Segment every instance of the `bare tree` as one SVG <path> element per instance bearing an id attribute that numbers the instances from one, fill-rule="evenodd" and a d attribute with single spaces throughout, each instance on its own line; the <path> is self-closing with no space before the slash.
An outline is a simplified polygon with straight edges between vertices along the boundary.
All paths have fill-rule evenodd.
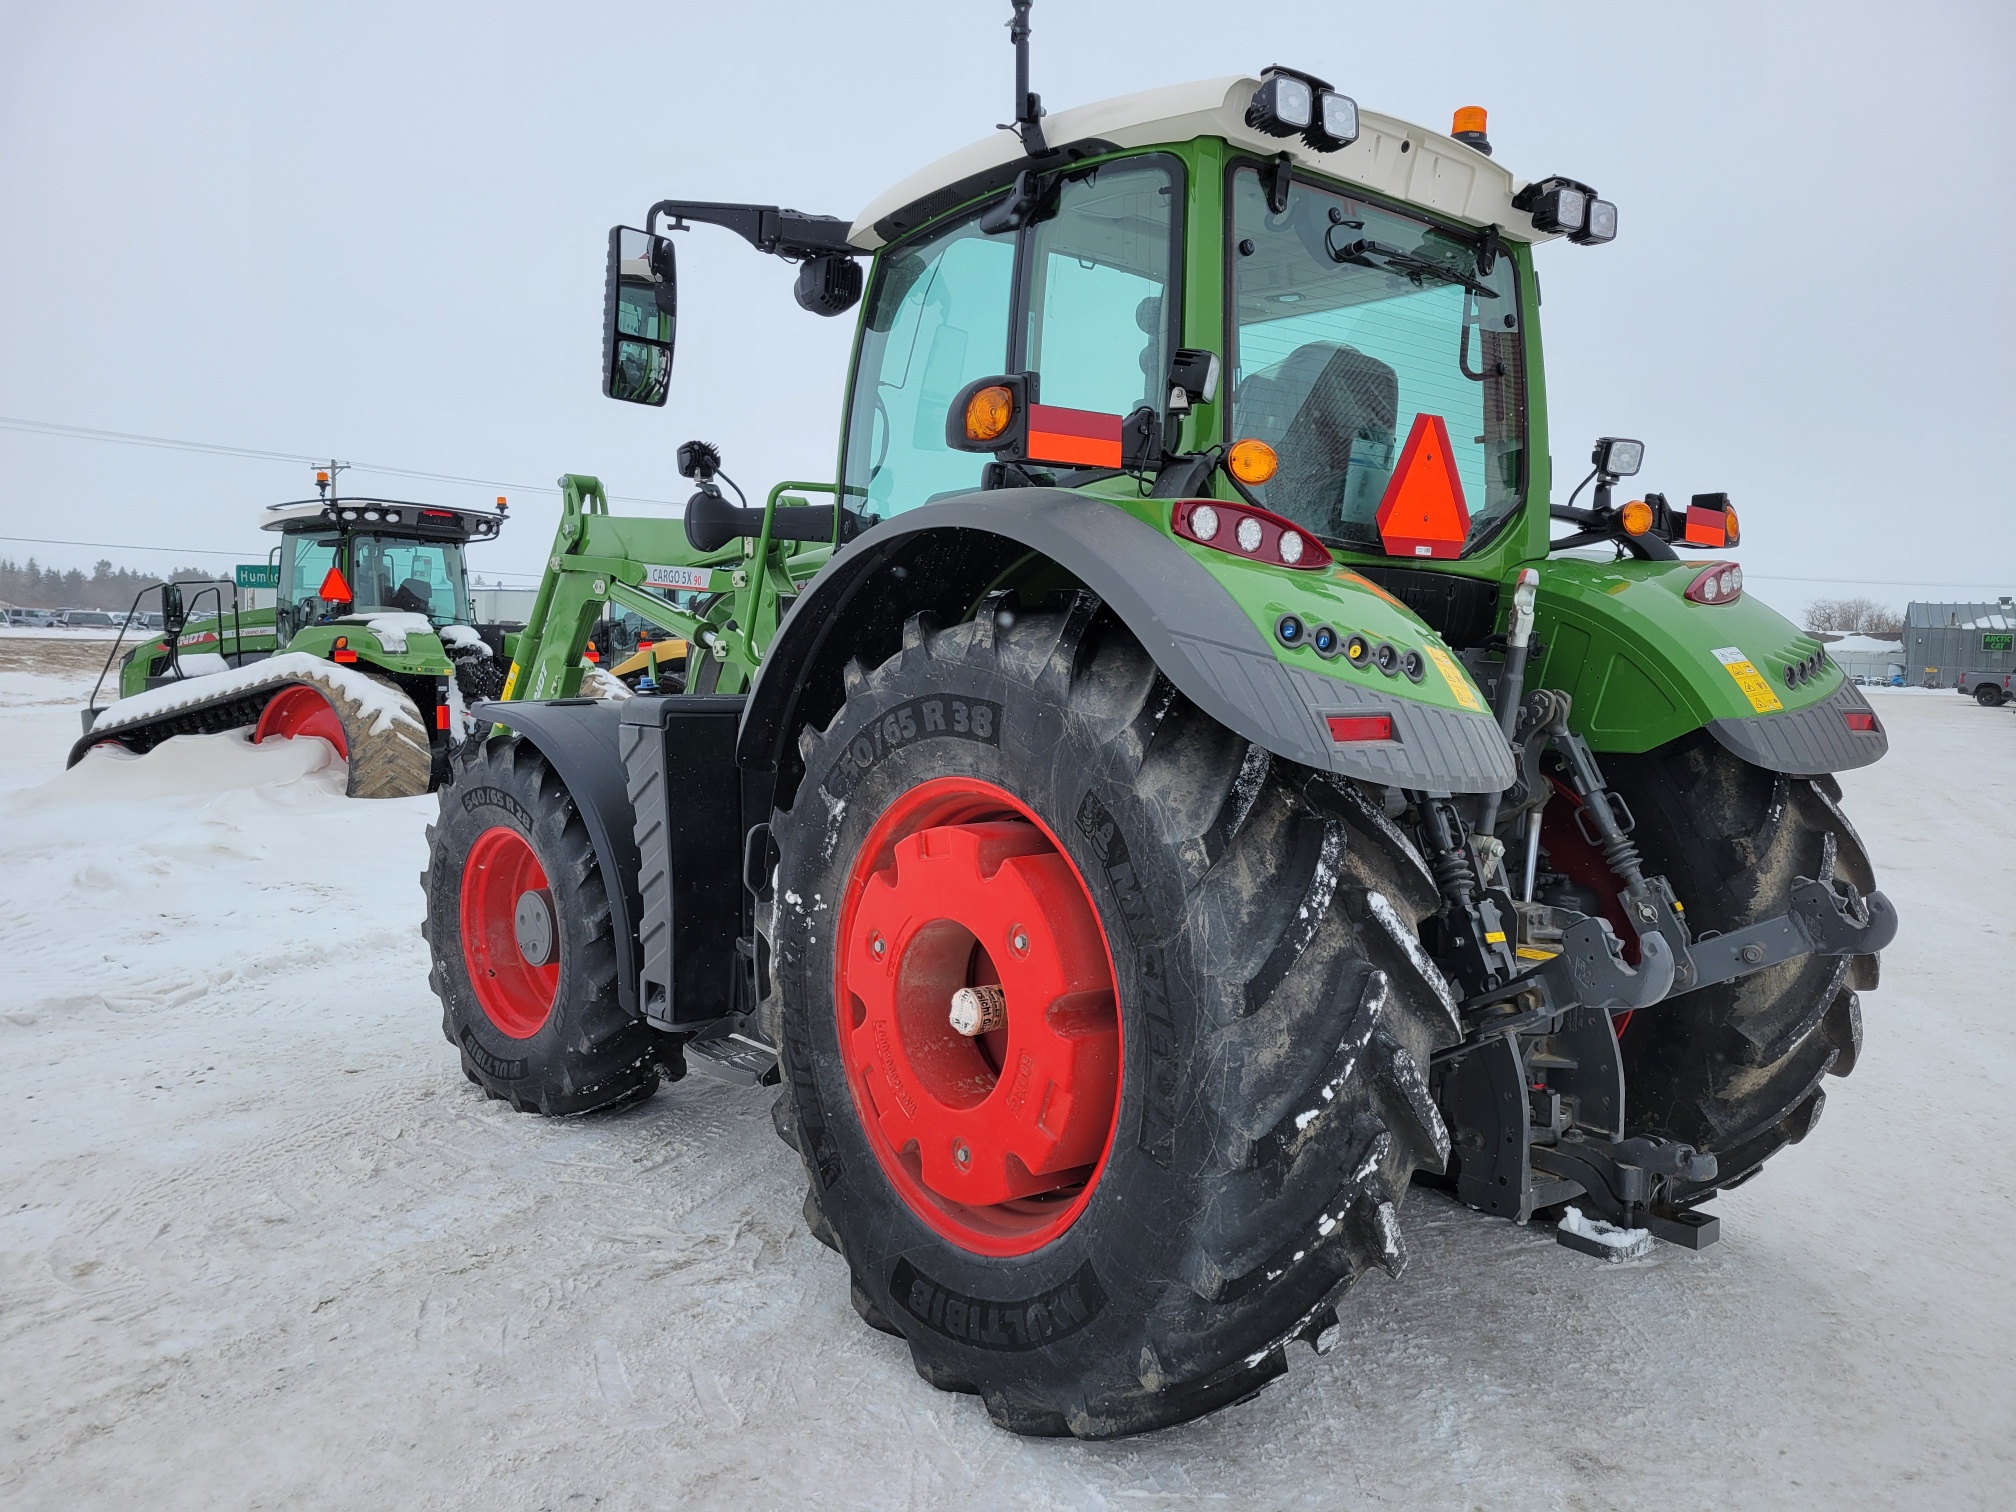
<path id="1" fill-rule="evenodd" d="M 1838 599 L 1820 599 L 1809 603 L 1804 612 L 1808 630 L 1838 633 L 1861 633 L 1880 638 L 1900 638 L 1903 627 L 1903 617 L 1895 610 L 1868 597 L 1847 597 Z"/>

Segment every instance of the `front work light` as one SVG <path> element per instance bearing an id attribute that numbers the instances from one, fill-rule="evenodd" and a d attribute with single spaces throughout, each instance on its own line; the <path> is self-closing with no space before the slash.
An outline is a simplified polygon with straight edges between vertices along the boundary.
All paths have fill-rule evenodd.
<path id="1" fill-rule="evenodd" d="M 1634 476 L 1642 466 L 1644 445 L 1640 440 L 1603 436 L 1596 443 L 1591 456 L 1592 463 L 1601 474 L 1614 478 Z"/>
<path id="2" fill-rule="evenodd" d="M 1358 114 L 1354 99 L 1332 90 L 1326 82 L 1311 75 L 1275 65 L 1263 72 L 1263 82 L 1250 101 L 1245 117 L 1246 125 L 1271 137 L 1301 136 L 1312 149 L 1322 152 L 1336 152 L 1356 141 L 1359 133 Z"/>

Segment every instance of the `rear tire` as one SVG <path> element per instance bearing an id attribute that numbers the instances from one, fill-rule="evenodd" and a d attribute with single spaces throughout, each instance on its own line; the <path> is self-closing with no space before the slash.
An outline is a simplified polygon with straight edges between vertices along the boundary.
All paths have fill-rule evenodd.
<path id="1" fill-rule="evenodd" d="M 477 742 L 440 797 L 439 820 L 429 828 L 429 862 L 420 879 L 428 907 L 422 931 L 432 954 L 430 984 L 443 1006 L 443 1035 L 458 1048 L 467 1078 L 520 1111 L 552 1115 L 582 1113 L 641 1100 L 657 1090 L 661 1064 L 683 1071 L 677 1040 L 628 1015 L 618 1000 L 613 916 L 593 843 L 564 783 L 536 749 L 513 736 Z M 527 892 L 542 895 L 530 930 L 519 928 L 515 908 Z M 543 917 L 548 948 L 527 952 L 524 943 Z M 503 887 L 486 885 L 501 874 Z"/>
<path id="2" fill-rule="evenodd" d="M 1975 690 L 1974 698 L 1978 705 L 1988 708 L 2000 707 L 2005 700 L 2003 692 L 1991 685 L 1983 684 Z"/>
<path id="3" fill-rule="evenodd" d="M 1716 1155 L 1720 1169 L 1713 1181 L 1678 1188 L 1677 1202 L 1693 1204 L 1752 1178 L 1772 1155 L 1810 1133 L 1825 1103 L 1824 1078 L 1847 1075 L 1859 1058 L 1862 1036 L 1860 993 L 1878 985 L 1878 957 L 1802 957 L 1729 983 L 1702 989 L 1633 1016 L 1621 1039 L 1629 1130 L 1685 1142 Z M 1735 929 L 1788 911 L 1794 876 L 1842 878 L 1867 893 L 1875 883 L 1865 848 L 1839 805 L 1840 789 L 1830 776 L 1803 778 L 1771 773 L 1741 761 L 1702 731 L 1641 756 L 1604 755 L 1605 776 L 1634 812 L 1646 871 L 1668 877 L 1695 933 Z"/>
<path id="4" fill-rule="evenodd" d="M 1447 985 L 1415 944 L 1417 922 L 1437 905 L 1432 880 L 1413 849 L 1359 788 L 1273 760 L 1182 700 L 1138 644 L 1086 594 L 1058 613 L 994 613 L 945 631 L 913 619 L 899 653 L 872 672 L 848 668 L 846 703 L 825 730 L 801 736 L 806 774 L 789 809 L 772 816 L 780 863 L 770 940 L 791 1106 L 779 1128 L 803 1155 L 812 1181 L 807 1213 L 849 1262 L 855 1310 L 906 1337 L 919 1375 L 945 1390 L 979 1393 L 996 1425 L 1024 1434 L 1104 1438 L 1180 1423 L 1250 1396 L 1285 1369 L 1284 1346 L 1323 1337 L 1343 1289 L 1373 1267 L 1396 1275 L 1406 1259 L 1395 1216 L 1414 1170 L 1444 1165 L 1448 1137 L 1421 1077 L 1433 1051 L 1457 1038 Z M 1084 1186 L 1049 1199 L 1076 1212 L 985 1251 L 891 1176 L 856 1080 L 904 1097 L 845 1050 L 836 990 L 856 942 L 834 938 L 851 911 L 863 841 L 927 783 L 982 784 L 1007 791 L 1067 858 L 1103 935 L 1118 1003 L 1117 1117 Z M 913 1075 L 907 1096 L 933 1095 L 909 1060 L 884 1064 Z"/>

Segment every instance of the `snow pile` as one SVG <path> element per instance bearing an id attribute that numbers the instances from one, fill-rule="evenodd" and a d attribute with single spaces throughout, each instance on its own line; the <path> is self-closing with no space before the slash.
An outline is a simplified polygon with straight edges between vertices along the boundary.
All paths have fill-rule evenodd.
<path id="1" fill-rule="evenodd" d="M 344 616 L 338 623 L 361 624 L 377 637 L 386 652 L 401 654 L 406 653 L 408 637 L 415 634 L 434 635 L 435 627 L 426 615 L 410 612 L 386 612 L 377 614 Z"/>
<path id="2" fill-rule="evenodd" d="M 444 645 L 472 651 L 485 658 L 492 656 L 491 647 L 473 627 L 461 624 L 449 624 L 439 628 L 437 633 Z"/>
<path id="3" fill-rule="evenodd" d="M 585 668 L 581 686 L 582 696 L 608 700 L 621 700 L 634 696 L 633 690 L 620 679 L 599 666 L 591 664 Z"/>
<path id="4" fill-rule="evenodd" d="M 1600 1246 L 1607 1252 L 1603 1258 L 1613 1263 L 1644 1258 L 1650 1254 L 1653 1243 L 1652 1235 L 1645 1229 L 1626 1229 L 1603 1220 L 1586 1217 L 1577 1206 L 1569 1205 L 1557 1225 L 1559 1230 Z"/>
<path id="5" fill-rule="evenodd" d="M 311 682 L 346 695 L 371 722 L 372 733 L 382 733 L 397 719 L 424 729 L 402 692 L 352 667 L 336 664 L 304 652 L 290 652 L 216 675 L 169 684 L 119 700 L 107 708 L 92 727 L 94 733 L 105 733 L 167 713 L 241 692 L 248 692 L 290 681 Z"/>
<path id="6" fill-rule="evenodd" d="M 111 743 L 91 750 L 81 762 L 44 785 L 7 801 L 8 808 L 52 802 L 96 804 L 302 783 L 315 790 L 341 798 L 346 786 L 345 764 L 326 740 L 310 737 L 253 743 L 246 729 L 215 734 L 173 737 L 142 756 Z"/>

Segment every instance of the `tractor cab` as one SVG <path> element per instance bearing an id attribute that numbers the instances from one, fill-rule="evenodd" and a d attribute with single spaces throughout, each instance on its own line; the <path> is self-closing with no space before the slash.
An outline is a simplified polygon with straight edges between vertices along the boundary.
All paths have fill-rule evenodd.
<path id="1" fill-rule="evenodd" d="M 276 611 L 282 638 L 309 626 L 392 613 L 420 614 L 436 627 L 474 619 L 467 583 L 464 549 L 468 542 L 495 538 L 504 520 L 501 498 L 499 513 L 375 498 L 334 497 L 270 505 L 263 529 L 281 533 Z"/>

